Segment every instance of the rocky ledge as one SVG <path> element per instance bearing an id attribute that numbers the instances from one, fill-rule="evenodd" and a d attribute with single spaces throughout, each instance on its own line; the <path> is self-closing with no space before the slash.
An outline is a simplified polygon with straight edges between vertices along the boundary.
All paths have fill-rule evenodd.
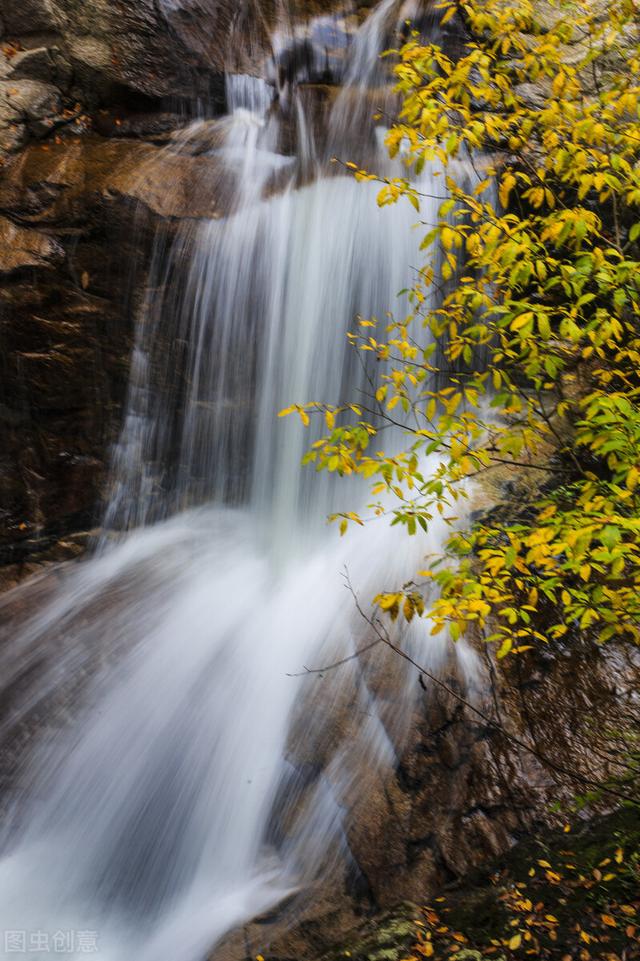
<path id="1" fill-rule="evenodd" d="M 3 361 L 0 407 L 3 441 L 0 459 L 0 562 L 17 564 L 49 547 L 56 539 L 91 526 L 101 494 L 110 447 L 118 432 L 120 411 L 126 387 L 134 317 L 145 288 L 147 263 L 153 239 L 161 223 L 170 232 L 179 222 L 212 216 L 210 180 L 216 174 L 211 162 L 179 152 L 173 153 L 149 142 L 86 136 L 30 145 L 7 167 L 0 188 L 0 345 Z M 14 579 L 16 570 L 4 572 Z"/>

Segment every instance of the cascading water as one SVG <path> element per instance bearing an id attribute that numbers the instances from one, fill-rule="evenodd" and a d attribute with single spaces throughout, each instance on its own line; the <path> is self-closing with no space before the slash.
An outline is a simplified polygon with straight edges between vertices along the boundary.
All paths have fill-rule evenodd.
<path id="1" fill-rule="evenodd" d="M 221 175 L 235 187 L 224 216 L 180 231 L 168 253 L 160 245 L 134 351 L 127 415 L 116 456 L 105 538 L 95 556 L 66 573 L 57 591 L 2 649 L 0 663 L 5 690 L 19 689 L 1 730 L 34 721 L 43 727 L 20 779 L 0 865 L 0 920 L 14 932 L 72 933 L 76 939 L 66 956 L 86 954 L 79 935 L 94 933 L 104 961 L 198 961 L 228 931 L 351 860 L 346 833 L 352 801 L 362 786 L 393 767 L 410 723 L 415 678 L 379 650 L 321 678 L 290 675 L 353 653 L 368 637 L 340 574 L 346 565 L 355 591 L 366 600 L 382 586 L 405 581 L 441 538 L 436 528 L 425 538 L 399 539 L 384 524 L 365 527 L 339 543 L 323 522 L 328 510 L 359 498 L 357 485 L 336 488 L 327 477 L 301 472 L 300 460 L 308 440 L 299 424 L 277 421 L 277 410 L 297 401 L 354 399 L 367 389 L 366 374 L 345 338 L 356 316 L 407 309 L 397 296 L 420 257 L 410 210 L 378 210 L 372 190 L 332 171 L 321 159 L 337 142 L 359 144 L 369 130 L 349 129 L 343 97 L 368 96 L 372 62 L 385 44 L 386 27 L 403 5 L 384 0 L 356 38 L 345 63 L 347 91 L 339 96 L 327 130 L 312 130 L 293 86 L 278 108 L 272 87 L 249 77 L 228 78 L 229 116 L 195 125 L 171 149 L 194 150 L 211 158 L 213 192 Z M 297 154 L 281 154 L 284 109 L 299 141 Z M 449 652 L 433 641 L 419 656 L 436 667 Z M 459 647 L 462 669 L 472 670 L 472 656 Z M 419 628 L 401 641 L 411 647 L 424 632 Z M 49 955 L 36 947 L 26 947 L 31 958 Z M 425 175 L 433 195 L 443 188 Z M 377 170 L 390 163 L 377 151 Z"/>

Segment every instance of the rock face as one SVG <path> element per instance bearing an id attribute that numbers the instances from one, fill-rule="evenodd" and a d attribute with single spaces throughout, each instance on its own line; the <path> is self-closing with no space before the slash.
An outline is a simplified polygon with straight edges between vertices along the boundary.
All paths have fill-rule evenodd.
<path id="1" fill-rule="evenodd" d="M 170 234 L 180 221 L 216 216 L 220 200 L 231 192 L 209 163 L 179 148 L 164 150 L 172 135 L 192 116 L 195 102 L 214 115 L 224 106 L 224 69 L 259 71 L 268 52 L 267 33 L 277 2 L 271 0 L 125 0 L 23 0 L 0 0 L 0 340 L 3 356 L 0 389 L 0 563 L 19 563 L 46 549 L 53 540 L 85 528 L 95 519 L 111 445 L 118 432 L 135 314 L 143 293 L 152 238 L 162 223 Z M 300 0 L 293 13 L 319 12 L 333 7 L 331 0 Z"/>
<path id="2" fill-rule="evenodd" d="M 142 106 L 158 109 L 162 103 L 189 105 L 199 102 L 215 112 L 224 102 L 224 69 L 230 67 L 247 70 L 261 62 L 269 48 L 266 27 L 274 8 L 272 2 L 261 3 L 261 15 L 257 17 L 252 4 L 226 0 L 96 0 L 89 5 L 81 0 L 27 0 L 19 5 L 12 0 L 0 0 L 0 156 L 21 148 L 31 137 L 44 136 L 53 130 L 77 123 L 80 115 L 101 105 Z"/>
<path id="3" fill-rule="evenodd" d="M 51 266 L 64 259 L 64 253 L 62 247 L 52 238 L 36 230 L 26 229 L 17 225 L 5 217 L 0 217 L 0 274 L 7 275 L 26 267 L 40 267 Z"/>
<path id="4" fill-rule="evenodd" d="M 152 97 L 182 96 L 188 98 L 198 93 L 198 81 L 208 84 L 209 74 L 221 74 L 225 58 L 224 41 L 234 21 L 242 18 L 237 4 L 226 0 L 196 0 L 179 3 L 168 0 L 97 0 L 89 5 L 79 0 L 28 0 L 20 4 L 3 0 L 0 10 L 6 42 L 28 51 L 28 56 L 14 54 L 12 67 L 23 72 L 26 60 L 34 61 L 34 51 L 47 49 L 48 56 L 38 52 L 39 70 L 47 70 L 46 61 L 50 60 L 52 73 L 65 73 L 68 85 L 104 98 L 119 87 Z"/>
<path id="5" fill-rule="evenodd" d="M 0 532 L 5 562 L 17 561 L 55 535 L 87 526 L 94 509 L 110 440 L 112 414 L 125 388 L 131 321 L 121 315 L 119 298 L 109 287 L 109 278 L 118 276 L 118 227 L 112 222 L 80 224 L 80 203 L 76 196 L 75 219 L 46 221 L 52 199 L 62 205 L 67 191 L 62 185 L 40 180 L 30 195 L 27 184 L 19 202 L 13 192 L 20 180 L 4 182 L 2 209 L 16 219 L 0 221 L 4 245 L 0 265 L 4 280 L 0 290 L 0 339 L 3 361 L 0 411 L 3 439 L 0 473 Z"/>
<path id="6" fill-rule="evenodd" d="M 112 442 L 118 434 L 136 307 L 143 293 L 151 241 L 161 221 L 170 233 L 179 220 L 216 216 L 211 197 L 227 195 L 224 183 L 211 184 L 212 167 L 195 157 L 162 149 L 169 134 L 184 123 L 194 102 L 204 103 L 213 114 L 224 105 L 224 70 L 234 48 L 245 50 L 262 62 L 270 4 L 262 4 L 266 20 L 250 16 L 252 6 L 225 0 L 97 0 L 89 5 L 81 0 L 0 0 L 0 347 L 3 353 L 0 392 L 0 563 L 20 564 L 48 549 L 54 540 L 90 526 L 96 516 Z M 17 570 L 4 568 L 4 575 L 14 579 Z"/>
<path id="7" fill-rule="evenodd" d="M 320 958 L 336 961 L 348 951 L 361 961 L 399 961 L 412 955 L 415 910 L 397 908 L 405 902 L 428 903 L 472 873 L 502 860 L 513 846 L 536 829 L 546 834 L 564 824 L 574 798 L 611 770 L 611 731 L 630 730 L 640 722 L 635 693 L 640 676 L 638 653 L 623 646 L 594 651 L 592 644 L 578 642 L 570 649 L 546 656 L 537 651 L 514 660 L 511 667 L 498 673 L 491 661 L 470 686 L 464 686 L 452 665 L 440 676 L 468 705 L 427 679 L 418 699 L 411 732 L 397 766 L 382 779 L 361 773 L 349 805 L 350 828 L 347 839 L 353 863 L 328 886 L 320 885 L 306 902 L 293 900 L 269 917 L 259 918 L 215 951 L 211 961 L 234 961 L 259 954 L 277 961 Z M 366 918 L 378 919 L 353 939 L 348 932 L 359 929 Z"/>
<path id="8" fill-rule="evenodd" d="M 215 215 L 210 202 L 212 165 L 197 157 L 167 151 L 153 144 L 123 139 L 106 140 L 95 136 L 30 146 L 12 162 L 0 184 L 0 337 L 3 367 L 0 389 L 0 417 L 3 439 L 0 467 L 0 561 L 16 563 L 47 547 L 52 540 L 92 524 L 102 488 L 111 445 L 118 433 L 120 408 L 125 393 L 135 310 L 143 291 L 149 250 L 160 221 L 166 222 L 168 231 L 181 220 Z"/>

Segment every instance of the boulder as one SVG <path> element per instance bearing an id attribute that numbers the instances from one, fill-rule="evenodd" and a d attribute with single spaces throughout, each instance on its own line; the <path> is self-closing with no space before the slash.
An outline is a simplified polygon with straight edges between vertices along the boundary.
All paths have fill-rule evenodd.
<path id="1" fill-rule="evenodd" d="M 151 214 L 168 218 L 199 218 L 215 216 L 218 207 L 212 197 L 226 195 L 223 187 L 224 173 L 211 158 L 194 156 L 177 148 L 174 152 L 148 143 L 122 139 L 109 140 L 94 136 L 69 138 L 56 143 L 30 146 L 12 165 L 0 186 L 0 208 L 25 221 L 54 224 L 80 224 L 91 210 L 95 218 L 102 216 L 105 207 L 114 209 L 120 200 L 143 205 Z"/>
<path id="2" fill-rule="evenodd" d="M 349 861 L 341 870 L 333 865 L 330 879 L 314 888 L 307 897 L 293 898 L 230 937 L 213 952 L 211 961 L 237 961 L 238 957 L 321 958 L 325 961 L 398 961 L 414 956 L 416 907 L 460 887 L 459 931 L 476 924 L 486 933 L 487 891 L 470 891 L 464 880 L 486 870 L 489 875 L 508 861 L 515 846 L 534 831 L 549 837 L 553 830 L 562 849 L 563 825 L 586 778 L 609 778 L 615 769 L 615 732 L 632 731 L 638 724 L 637 692 L 640 658 L 631 646 L 613 645 L 600 649 L 577 637 L 571 649 L 551 655 L 535 651 L 519 656 L 502 672 L 492 665 L 468 687 L 450 664 L 439 677 L 482 712 L 484 719 L 427 679 L 417 701 L 414 718 L 395 770 L 371 777 L 364 766 L 353 773 L 353 794 L 342 807 L 347 812 Z M 343 704 L 332 700 L 332 721 L 336 710 L 346 730 L 353 715 L 354 697 Z M 377 649 L 365 657 L 393 670 L 393 662 Z M 589 813 L 608 810 L 606 796 Z"/>
<path id="3" fill-rule="evenodd" d="M 72 79 L 72 73 L 70 65 L 59 46 L 54 45 L 48 46 L 37 46 L 33 48 L 18 51 L 8 63 L 8 75 L 12 78 L 18 79 L 23 78 L 51 84 L 61 89 L 67 89 Z"/>
<path id="4" fill-rule="evenodd" d="M 52 2 L 48 0 L 22 0 L 18 4 L 10 0 L 3 0 L 0 4 L 0 15 L 4 26 L 5 34 L 9 36 L 16 36 L 47 32 L 55 30 L 57 25 Z"/>
<path id="5" fill-rule="evenodd" d="M 73 69 L 76 87 L 100 100 L 108 100 L 120 87 L 154 98 L 181 97 L 189 99 L 213 92 L 219 96 L 222 92 L 222 74 L 232 42 L 232 26 L 238 18 L 237 4 L 231 0 L 186 0 L 183 4 L 169 0 L 95 0 L 89 5 L 83 0 L 31 0 L 18 4 L 11 0 L 0 0 L 0 15 L 7 36 L 31 46 L 31 38 L 45 35 L 64 51 L 65 58 Z M 265 50 L 265 34 L 259 23 L 254 26 L 259 49 Z"/>
<path id="6" fill-rule="evenodd" d="M 58 89 L 52 85 L 41 81 L 17 78 L 0 80 L 0 153 L 16 150 L 26 142 L 29 136 L 46 136 L 53 128 L 62 108 L 62 102 Z"/>
<path id="7" fill-rule="evenodd" d="M 30 47 L 43 35 L 60 49 L 73 71 L 77 91 L 107 103 L 123 89 L 153 98 L 181 98 L 191 101 L 205 97 L 220 104 L 224 96 L 223 73 L 228 69 L 238 72 L 258 72 L 271 51 L 269 28 L 275 22 L 278 0 L 261 0 L 259 7 L 248 0 L 94 0 L 90 5 L 84 0 L 24 0 L 19 5 L 12 0 L 0 0 L 0 19 L 4 24 L 6 36 Z M 293 6 L 293 15 L 301 17 L 330 11 L 341 6 L 336 0 L 298 0 Z M 42 75 L 42 63 L 37 66 L 39 79 Z"/>

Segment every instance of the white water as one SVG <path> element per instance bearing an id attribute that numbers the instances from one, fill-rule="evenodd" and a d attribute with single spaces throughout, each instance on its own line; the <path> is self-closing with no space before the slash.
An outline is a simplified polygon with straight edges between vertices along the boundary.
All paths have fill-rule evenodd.
<path id="1" fill-rule="evenodd" d="M 199 961 L 225 933 L 321 877 L 339 878 L 351 858 L 345 834 L 353 801 L 361 790 L 394 769 L 410 723 L 417 677 L 379 649 L 326 675 L 289 676 L 351 654 L 371 638 L 342 579 L 344 566 L 365 607 L 376 591 L 405 581 L 443 538 L 436 524 L 428 537 L 404 538 L 382 522 L 356 531 L 340 542 L 323 520 L 334 506 L 355 506 L 362 495 L 357 484 L 300 471 L 300 459 L 310 436 L 294 421 L 277 421 L 277 410 L 294 402 L 356 400 L 367 387 L 366 373 L 345 340 L 356 316 L 406 309 L 396 293 L 410 282 L 410 266 L 420 263 L 411 207 L 379 211 L 371 189 L 319 166 L 312 180 L 301 185 L 301 160 L 277 153 L 279 129 L 265 86 L 238 78 L 229 82 L 230 117 L 192 128 L 187 138 L 237 179 L 229 215 L 181 232 L 168 254 L 159 247 L 152 290 L 137 335 L 125 426 L 115 460 L 113 492 L 105 527 L 132 531 L 114 542 L 108 537 L 95 558 L 69 569 L 55 593 L 2 649 L 0 664 L 5 690 L 19 682 L 21 693 L 4 729 L 25 717 L 48 720 L 22 777 L 0 867 L 0 928 L 27 932 L 95 932 L 104 961 Z M 384 28 L 396 4 L 386 0 L 363 29 L 346 71 L 352 88 L 366 88 L 370 60 L 384 45 Z M 400 639 L 435 671 L 451 651 L 417 624 Z M 474 670 L 471 654 L 458 647 L 461 672 Z M 344 117 L 339 110 L 333 121 L 345 138 Z M 368 131 L 351 130 L 354 146 Z M 29 950 L 29 957 L 46 958 L 50 952 Z M 441 189 L 438 181 L 427 179 L 431 194 Z"/>

